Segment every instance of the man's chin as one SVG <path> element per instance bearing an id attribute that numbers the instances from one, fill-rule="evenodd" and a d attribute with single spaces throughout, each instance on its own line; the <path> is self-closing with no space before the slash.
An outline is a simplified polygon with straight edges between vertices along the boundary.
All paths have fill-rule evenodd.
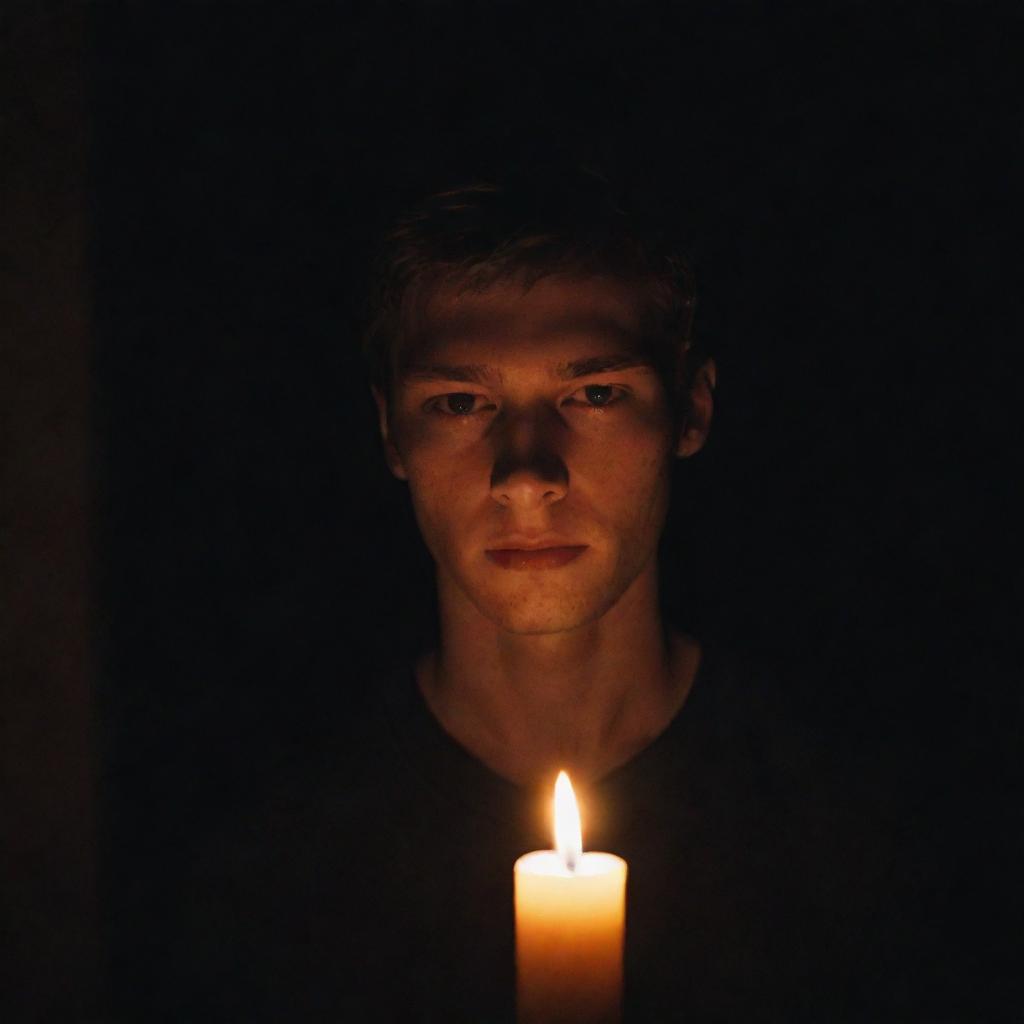
<path id="1" fill-rule="evenodd" d="M 599 618 L 605 609 L 586 603 L 570 600 L 560 603 L 533 600 L 518 602 L 489 595 L 485 597 L 478 596 L 473 601 L 479 612 L 501 630 L 514 635 L 548 635 L 569 632 L 587 625 Z"/>
<path id="2" fill-rule="evenodd" d="M 448 578 L 484 618 L 503 631 L 515 635 L 547 635 L 570 632 L 596 621 L 614 604 L 618 596 L 605 580 L 594 579 L 595 573 L 573 574 L 570 568 L 550 573 L 523 573 L 490 568 L 483 574 L 471 571 L 461 575 L 453 575 Z"/>
<path id="3" fill-rule="evenodd" d="M 492 622 L 504 632 L 512 635 L 523 636 L 531 636 L 554 635 L 571 632 L 588 624 L 594 618 L 582 619 L 559 619 L 549 618 L 543 621 L 539 621 L 535 619 L 521 620 L 504 616 L 487 616 Z"/>

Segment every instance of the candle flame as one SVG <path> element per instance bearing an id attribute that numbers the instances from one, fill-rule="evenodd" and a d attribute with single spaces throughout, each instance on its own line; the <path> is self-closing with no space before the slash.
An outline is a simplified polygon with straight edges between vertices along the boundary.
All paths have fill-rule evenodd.
<path id="1" fill-rule="evenodd" d="M 555 784 L 554 809 L 554 828 L 556 849 L 566 869 L 571 872 L 575 871 L 578 862 L 582 855 L 581 823 L 576 799 L 568 776 L 565 771 L 560 771 Z"/>

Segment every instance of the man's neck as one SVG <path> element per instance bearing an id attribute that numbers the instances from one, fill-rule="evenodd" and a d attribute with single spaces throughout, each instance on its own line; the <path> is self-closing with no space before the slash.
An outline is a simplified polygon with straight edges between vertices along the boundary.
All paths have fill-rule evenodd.
<path id="1" fill-rule="evenodd" d="M 469 602 L 441 591 L 441 642 L 438 650 L 424 655 L 417 667 L 417 680 L 427 705 L 447 732 L 495 773 L 520 785 L 546 783 L 563 767 L 580 782 L 595 781 L 631 759 L 661 733 L 685 702 L 701 655 L 698 642 L 664 627 L 658 606 L 656 568 L 639 576 L 624 596 L 600 619 L 571 631 L 536 635 L 511 634 L 483 617 Z"/>

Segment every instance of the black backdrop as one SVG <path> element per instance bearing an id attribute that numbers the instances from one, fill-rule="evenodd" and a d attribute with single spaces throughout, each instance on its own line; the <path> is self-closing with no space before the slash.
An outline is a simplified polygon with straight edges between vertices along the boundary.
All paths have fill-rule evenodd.
<path id="1" fill-rule="evenodd" d="M 719 363 L 718 411 L 708 449 L 680 470 L 664 555 L 665 597 L 673 616 L 705 635 L 795 661 L 792 683 L 811 719 L 849 747 L 851 771 L 876 773 L 879 788 L 909 778 L 945 840 L 960 847 L 965 901 L 1003 914 L 998 865 L 1010 863 L 1009 778 L 1017 697 L 1007 639 L 1015 628 L 1009 543 L 999 531 L 1012 481 L 1010 406 L 998 399 L 1006 378 L 1013 296 L 1003 247 L 1017 145 L 1012 7 L 938 3 L 642 6 L 437 3 L 307 6 L 104 5 L 96 11 L 95 267 L 100 430 L 105 837 L 110 906 L 134 906 L 131 884 L 170 834 L 203 829 L 301 747 L 326 742 L 348 696 L 380 659 L 421 645 L 434 622 L 431 572 L 400 485 L 385 473 L 356 341 L 370 240 L 389 215 L 425 191 L 558 151 L 602 163 L 636 205 L 654 206 L 688 238 L 700 290 L 697 329 Z"/>

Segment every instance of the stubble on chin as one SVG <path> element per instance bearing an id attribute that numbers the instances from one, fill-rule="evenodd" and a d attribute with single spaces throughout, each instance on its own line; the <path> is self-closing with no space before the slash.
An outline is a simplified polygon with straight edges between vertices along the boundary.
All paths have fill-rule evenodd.
<path id="1" fill-rule="evenodd" d="M 481 616 L 500 629 L 513 635 L 547 635 L 575 630 L 596 621 L 614 604 L 618 596 L 610 581 L 599 581 L 569 572 L 559 578 L 563 570 L 551 570 L 530 575 L 493 567 L 479 572 L 493 574 L 491 579 L 474 579 L 474 573 L 447 574 L 440 590 L 443 602 L 446 589 L 454 587 L 458 592 L 457 600 L 468 602 Z M 456 596 L 450 593 L 449 600 Z"/>

